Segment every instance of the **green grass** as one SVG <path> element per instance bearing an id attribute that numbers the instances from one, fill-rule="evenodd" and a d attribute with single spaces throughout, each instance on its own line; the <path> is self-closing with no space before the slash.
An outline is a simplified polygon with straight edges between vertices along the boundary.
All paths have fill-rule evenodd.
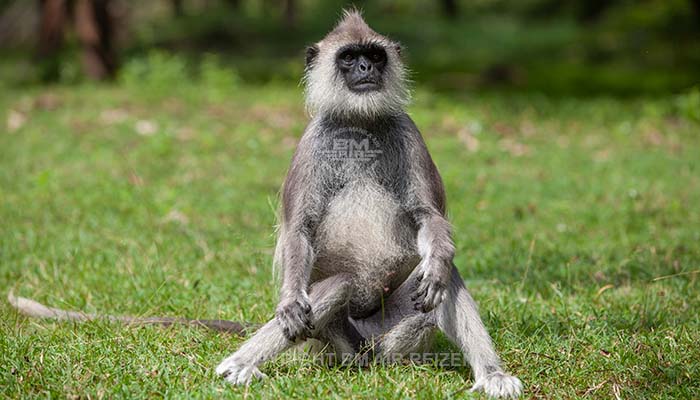
<path id="1" fill-rule="evenodd" d="M 453 94 L 419 91 L 411 108 L 445 180 L 458 251 L 457 264 L 477 302 L 507 369 L 524 380 L 527 398 L 697 398 L 700 394 L 700 335 L 698 275 L 700 255 L 700 126 L 676 113 L 675 99 L 555 99 L 533 95 Z M 305 124 L 300 88 L 292 85 L 240 86 L 225 92 L 172 80 L 164 89 L 124 85 L 12 89 L 0 91 L 0 279 L 3 295 L 9 290 L 55 306 L 116 314 L 218 318 L 262 322 L 273 316 L 276 294 L 271 267 L 277 193 L 296 142 Z M 470 385 L 469 368 L 443 368 L 432 365 L 335 369 L 300 361 L 282 360 L 263 366 L 271 380 L 244 388 L 230 387 L 212 373 L 216 364 L 239 346 L 241 339 L 190 328 L 127 327 L 100 322 L 79 325 L 29 320 L 0 303 L 0 398 L 291 397 L 432 398 L 469 396 L 462 390 Z M 437 348 L 451 349 L 443 338 Z"/>

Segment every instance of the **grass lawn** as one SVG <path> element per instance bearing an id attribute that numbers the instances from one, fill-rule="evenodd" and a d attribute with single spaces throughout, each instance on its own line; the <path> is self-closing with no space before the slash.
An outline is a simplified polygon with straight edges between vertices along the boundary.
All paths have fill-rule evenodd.
<path id="1" fill-rule="evenodd" d="M 523 380 L 528 398 L 697 398 L 700 394 L 700 287 L 700 125 L 675 113 L 675 98 L 633 99 L 572 99 L 512 94 L 446 94 L 418 90 L 411 109 L 445 181 L 457 248 L 456 262 L 477 302 L 507 369 Z M 0 281 L 3 296 L 9 291 L 59 307 L 122 314 L 216 318 L 262 322 L 272 317 L 277 294 L 271 268 L 277 193 L 296 142 L 306 122 L 300 88 L 293 85 L 242 86 L 224 93 L 209 86 L 166 81 L 152 87 L 133 84 L 60 86 L 48 89 L 3 89 L 0 94 Z M 80 325 L 30 320 L 18 314 L 4 301 L 0 303 L 0 398 L 143 398 L 147 397 L 402 398 L 468 397 L 469 369 L 426 365 L 376 366 L 365 369 L 324 368 L 309 362 L 281 359 L 262 368 L 272 379 L 246 388 L 229 387 L 212 372 L 219 361 L 238 347 L 242 339 L 191 328 L 127 327 L 99 321 Z M 451 345 L 439 337 L 436 348 L 449 352 Z"/>

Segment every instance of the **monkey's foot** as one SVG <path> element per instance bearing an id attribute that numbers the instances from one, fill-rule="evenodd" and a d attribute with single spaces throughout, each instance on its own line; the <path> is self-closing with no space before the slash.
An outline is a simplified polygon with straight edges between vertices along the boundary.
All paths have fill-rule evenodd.
<path id="1" fill-rule="evenodd" d="M 518 398 L 522 392 L 522 383 L 518 378 L 506 374 L 502 372 L 495 372 L 477 380 L 470 391 L 482 391 L 491 397 L 498 398 Z"/>
<path id="2" fill-rule="evenodd" d="M 268 377 L 260 371 L 255 365 L 251 365 L 239 362 L 234 355 L 221 362 L 216 369 L 216 373 L 224 378 L 228 382 L 235 385 L 248 385 L 255 379 L 264 379 Z"/>

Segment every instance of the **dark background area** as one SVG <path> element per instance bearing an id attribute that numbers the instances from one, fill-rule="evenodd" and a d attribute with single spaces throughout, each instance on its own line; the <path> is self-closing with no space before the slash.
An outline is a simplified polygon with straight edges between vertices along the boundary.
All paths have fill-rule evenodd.
<path id="1" fill-rule="evenodd" d="M 375 29 L 404 43 L 415 82 L 443 91 L 485 90 L 538 92 L 554 95 L 652 95 L 682 92 L 700 82 L 700 0 L 599 0 L 591 1 L 515 0 L 443 1 L 370 0 L 354 2 Z M 72 0 L 0 1 L 0 79 L 4 85 L 32 85 L 50 82 L 76 83 L 90 76 L 97 79 L 120 77 L 124 67 L 139 69 L 156 55 L 170 65 L 173 58 L 194 77 L 203 59 L 213 56 L 236 72 L 243 82 L 258 84 L 273 81 L 298 81 L 302 73 L 303 46 L 321 38 L 337 20 L 341 9 L 352 4 L 344 1 L 296 0 L 165 0 L 142 2 L 130 0 Z"/>

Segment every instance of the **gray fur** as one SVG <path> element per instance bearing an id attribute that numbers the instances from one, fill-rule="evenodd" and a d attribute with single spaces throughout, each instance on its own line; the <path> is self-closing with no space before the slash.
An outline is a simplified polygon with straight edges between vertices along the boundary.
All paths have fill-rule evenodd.
<path id="1" fill-rule="evenodd" d="M 282 283 L 276 315 L 236 352 L 219 365 L 217 372 L 232 383 L 245 384 L 262 375 L 256 368 L 295 343 L 310 338 L 320 340 L 338 353 L 356 352 L 368 344 L 379 359 L 388 359 L 392 354 L 422 351 L 436 329 L 443 331 L 464 353 L 470 362 L 475 379 L 474 389 L 498 397 L 518 396 L 522 388 L 519 380 L 504 373 L 477 309 L 453 263 L 455 247 L 452 241 L 450 223 L 445 219 L 446 205 L 443 183 L 419 131 L 403 108 L 408 99 L 404 82 L 404 71 L 395 42 L 372 31 L 357 12 L 347 12 L 338 26 L 314 48 L 307 58 L 307 103 L 312 112 L 312 118 L 299 143 L 283 186 L 281 224 L 274 262 L 282 271 Z M 370 42 L 384 45 L 389 63 L 382 89 L 366 93 L 351 93 L 334 71 L 336 52 L 343 44 Z M 379 156 L 368 161 L 334 156 L 334 145 L 348 143 L 369 143 Z"/>

